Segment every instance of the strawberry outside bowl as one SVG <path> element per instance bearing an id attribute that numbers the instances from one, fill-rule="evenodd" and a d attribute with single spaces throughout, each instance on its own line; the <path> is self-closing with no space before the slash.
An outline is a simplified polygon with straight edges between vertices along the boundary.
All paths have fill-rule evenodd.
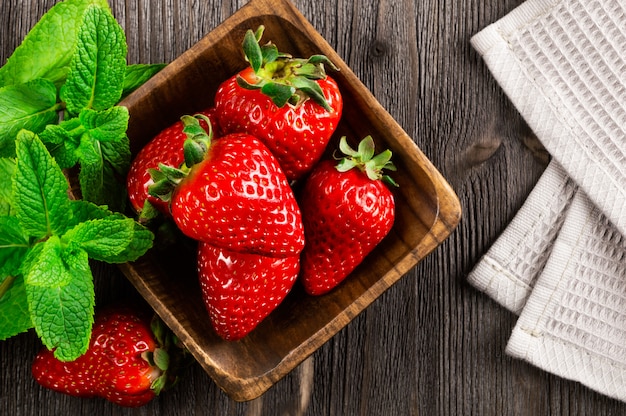
<path id="1" fill-rule="evenodd" d="M 192 114 L 212 105 L 214 95 L 220 83 L 246 66 L 241 51 L 241 41 L 246 30 L 265 25 L 264 39 L 272 40 L 281 50 L 295 56 L 326 55 L 341 71 L 331 73 L 341 89 L 345 104 L 342 119 L 328 147 L 334 150 L 341 135 L 357 140 L 372 134 L 378 150 L 390 149 L 399 172 L 392 174 L 400 186 L 394 192 L 396 203 L 396 220 L 390 233 L 365 260 L 340 286 L 324 296 L 308 296 L 298 283 L 282 304 L 252 332 L 240 341 L 232 342 L 223 340 L 213 331 L 202 299 L 196 272 L 196 253 L 192 245 L 179 244 L 169 248 L 166 256 L 158 244 L 139 260 L 119 266 L 125 275 L 178 337 L 211 378 L 234 400 L 245 401 L 258 397 L 320 347 L 448 237 L 460 220 L 461 210 L 457 196 L 438 171 L 331 47 L 288 0 L 252 0 L 120 103 L 130 110 L 130 122 L 128 131 L 132 151 L 135 155 L 151 138 L 185 114 Z"/>

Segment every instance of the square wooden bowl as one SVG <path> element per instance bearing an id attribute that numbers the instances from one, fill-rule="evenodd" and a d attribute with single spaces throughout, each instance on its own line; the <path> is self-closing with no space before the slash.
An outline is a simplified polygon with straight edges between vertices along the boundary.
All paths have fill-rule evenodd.
<path id="1" fill-rule="evenodd" d="M 182 114 L 191 114 L 212 105 L 214 95 L 220 83 L 246 66 L 241 50 L 241 44 L 245 30 L 265 26 L 264 40 L 271 40 L 283 51 L 302 58 L 318 53 L 328 56 L 341 70 L 332 74 L 340 86 L 345 102 L 343 118 L 328 148 L 335 148 L 339 137 L 346 134 L 354 143 L 370 133 L 375 138 L 377 150 L 391 149 L 399 172 L 392 174 L 400 186 L 395 192 L 397 209 L 395 225 L 389 235 L 341 285 L 327 295 L 317 297 L 307 296 L 298 283 L 284 302 L 248 336 L 237 342 L 225 342 L 213 332 L 201 296 L 195 268 L 195 251 L 181 245 L 178 251 L 166 256 L 154 248 L 136 262 L 122 265 L 122 271 L 180 339 L 215 382 L 234 400 L 245 401 L 259 396 L 321 346 L 443 241 L 457 225 L 461 215 L 458 199 L 448 184 L 405 132 L 381 106 L 332 48 L 288 0 L 252 0 L 121 103 L 130 110 L 129 136 L 134 154 L 162 129 L 176 121 Z"/>

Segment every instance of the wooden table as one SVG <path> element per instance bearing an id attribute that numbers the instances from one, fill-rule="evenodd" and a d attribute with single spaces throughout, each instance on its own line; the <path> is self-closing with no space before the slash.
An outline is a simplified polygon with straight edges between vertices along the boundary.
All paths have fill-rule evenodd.
<path id="1" fill-rule="evenodd" d="M 125 414 L 176 415 L 516 415 L 626 415 L 626 404 L 614 401 L 575 383 L 558 378 L 504 354 L 505 346 L 517 318 L 465 282 L 469 271 L 516 213 L 546 166 L 547 157 L 531 131 L 503 93 L 469 42 L 470 37 L 520 4 L 523 0 L 487 1 L 399 0 L 319 1 L 297 0 L 293 1 L 450 182 L 460 198 L 464 218 L 452 236 L 324 346 L 261 397 L 245 404 L 233 401 L 218 388 L 198 364 L 191 367 L 179 385 L 145 407 L 131 411 L 100 400 L 77 399 L 39 388 L 30 375 L 30 362 L 41 344 L 32 331 L 1 343 L 0 415 L 119 415 Z M 170 62 L 247 2 L 243 1 L 133 0 L 110 0 L 112 11 L 126 31 L 130 63 Z M 4 62 L 32 26 L 57 0 L 3 0 L 0 4 L 0 64 Z M 94 265 L 98 303 L 136 296 L 134 289 L 115 267 Z"/>

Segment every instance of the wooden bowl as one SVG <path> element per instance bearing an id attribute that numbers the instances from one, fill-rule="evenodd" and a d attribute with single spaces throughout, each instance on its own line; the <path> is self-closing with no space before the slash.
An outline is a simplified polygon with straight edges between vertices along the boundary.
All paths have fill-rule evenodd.
<path id="1" fill-rule="evenodd" d="M 347 135 L 353 144 L 368 134 L 373 135 L 378 150 L 391 149 L 399 172 L 392 174 L 400 186 L 395 192 L 397 209 L 395 225 L 389 235 L 341 285 L 327 295 L 316 297 L 306 295 L 298 283 L 284 302 L 249 335 L 238 342 L 225 342 L 213 332 L 201 296 L 196 276 L 194 250 L 183 244 L 167 256 L 154 248 L 138 261 L 121 265 L 122 271 L 185 345 L 213 380 L 234 400 L 245 401 L 258 397 L 321 346 L 436 247 L 452 232 L 460 218 L 460 203 L 451 188 L 411 139 L 383 108 L 331 47 L 288 0 L 252 0 L 121 103 L 130 110 L 129 136 L 134 154 L 162 129 L 176 121 L 182 114 L 190 114 L 212 105 L 214 94 L 220 83 L 247 65 L 240 49 L 245 30 L 265 26 L 264 40 L 272 40 L 282 51 L 304 57 L 319 53 L 326 54 L 341 70 L 332 74 L 340 86 L 345 102 L 343 118 L 328 148 L 335 149 L 340 136 Z"/>

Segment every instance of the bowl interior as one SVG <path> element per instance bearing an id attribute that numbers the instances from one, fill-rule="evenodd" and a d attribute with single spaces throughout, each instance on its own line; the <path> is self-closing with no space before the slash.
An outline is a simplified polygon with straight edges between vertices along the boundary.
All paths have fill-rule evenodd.
<path id="1" fill-rule="evenodd" d="M 432 176 L 432 168 L 410 139 L 374 99 L 345 64 L 321 38 L 311 38 L 312 28 L 302 25 L 300 20 L 272 14 L 262 14 L 231 20 L 217 28 L 124 101 L 130 112 L 129 136 L 134 154 L 161 130 L 187 114 L 210 107 L 219 84 L 246 66 L 241 50 L 241 41 L 246 30 L 255 29 L 262 23 L 265 27 L 264 40 L 272 40 L 280 50 L 296 56 L 307 56 L 318 53 L 324 53 L 340 67 L 340 71 L 330 73 L 340 86 L 344 99 L 344 115 L 328 148 L 335 149 L 339 138 L 344 134 L 354 143 L 371 133 L 379 150 L 391 148 L 398 171 L 392 175 L 400 185 L 395 191 L 397 211 L 395 224 L 389 235 L 341 285 L 327 295 L 316 297 L 306 295 L 298 283 L 284 302 L 246 338 L 237 342 L 222 341 L 212 330 L 201 297 L 195 269 L 195 244 L 184 240 L 162 252 L 157 246 L 139 261 L 120 266 L 123 271 L 165 321 L 173 329 L 204 368 L 222 388 L 234 398 L 245 400 L 258 395 L 294 367 L 339 330 L 412 267 L 434 246 L 422 247 L 424 240 L 437 220 L 440 209 L 440 197 Z"/>

